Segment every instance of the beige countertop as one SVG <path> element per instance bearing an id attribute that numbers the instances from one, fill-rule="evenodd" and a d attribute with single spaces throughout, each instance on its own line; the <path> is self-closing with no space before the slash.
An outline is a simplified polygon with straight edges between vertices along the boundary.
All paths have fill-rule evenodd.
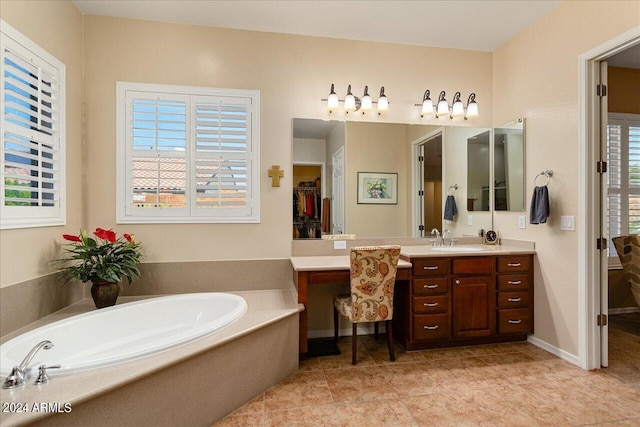
<path id="1" fill-rule="evenodd" d="M 434 247 L 429 245 L 409 246 L 402 246 L 401 252 L 401 256 L 408 258 L 433 257 L 470 256 L 503 255 L 535 254 L 534 248 L 516 246 L 471 244 L 469 245 L 443 246 L 438 246 Z"/>
<path id="2" fill-rule="evenodd" d="M 312 271 L 335 270 L 350 270 L 350 261 L 348 255 L 339 255 L 337 256 L 315 256 L 295 257 L 291 257 L 291 263 L 295 271 Z M 412 264 L 405 260 L 401 259 L 398 264 L 398 268 L 410 268 Z"/>

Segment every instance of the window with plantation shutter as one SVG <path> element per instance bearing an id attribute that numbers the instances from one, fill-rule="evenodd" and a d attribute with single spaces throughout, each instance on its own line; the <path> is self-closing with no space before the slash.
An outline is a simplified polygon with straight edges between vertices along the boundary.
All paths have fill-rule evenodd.
<path id="1" fill-rule="evenodd" d="M 1 91 L 0 98 L 0 110 L 2 114 L 2 141 L 0 145 L 2 164 L 0 181 L 3 187 L 0 197 L 0 228 L 12 228 L 60 225 L 65 224 L 64 187 L 64 127 L 65 65 L 3 21 L 0 42 L 1 57 L 0 68 Z"/>
<path id="2" fill-rule="evenodd" d="M 258 201 L 258 91 L 253 91 L 142 84 L 118 82 L 118 223 L 189 222 L 259 222 Z"/>
<path id="3" fill-rule="evenodd" d="M 608 195 L 608 214 L 609 234 L 611 238 L 623 235 L 634 234 L 640 234 L 640 115 L 611 113 L 609 117 L 609 122 L 607 127 Z M 615 264 L 619 258 L 612 243 L 609 247 L 609 255 Z"/>

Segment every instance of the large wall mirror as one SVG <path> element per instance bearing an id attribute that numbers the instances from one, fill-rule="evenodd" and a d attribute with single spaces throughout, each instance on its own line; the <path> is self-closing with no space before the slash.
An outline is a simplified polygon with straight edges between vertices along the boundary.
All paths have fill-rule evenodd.
<path id="1" fill-rule="evenodd" d="M 294 173 L 293 184 L 294 238 L 317 238 L 322 234 L 352 234 L 359 238 L 382 237 L 413 237 L 428 236 L 433 228 L 450 231 L 453 237 L 477 236 L 479 231 L 492 228 L 492 213 L 490 209 L 481 209 L 482 187 L 489 185 L 490 161 L 480 163 L 474 155 L 469 158 L 473 141 L 483 141 L 488 146 L 492 129 L 456 126 L 413 125 L 407 124 L 332 121 L 295 118 L 293 122 L 293 159 Z M 443 219 L 449 195 L 455 200 L 457 214 L 451 220 Z M 297 175 L 296 169 L 305 171 L 310 164 L 318 168 L 315 174 Z M 476 175 L 482 175 L 483 183 L 476 189 Z M 323 208 L 330 210 L 329 220 L 324 222 Z M 469 205 L 469 199 L 478 199 L 478 205 Z"/>
<path id="2" fill-rule="evenodd" d="M 524 171 L 525 159 L 525 125 L 523 117 L 494 129 L 494 210 L 499 211 L 523 211 L 525 207 L 524 193 L 525 189 Z"/>

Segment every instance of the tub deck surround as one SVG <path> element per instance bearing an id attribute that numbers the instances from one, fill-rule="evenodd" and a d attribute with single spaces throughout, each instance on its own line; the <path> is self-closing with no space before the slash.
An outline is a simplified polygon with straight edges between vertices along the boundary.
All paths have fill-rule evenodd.
<path id="1" fill-rule="evenodd" d="M 237 321 L 216 332 L 163 351 L 125 362 L 99 368 L 69 373 L 56 373 L 55 369 L 48 371 L 52 381 L 42 386 L 32 385 L 35 378 L 30 377 L 26 386 L 11 390 L 0 390 L 1 403 L 32 403 L 48 402 L 71 403 L 73 409 L 71 414 L 56 414 L 54 418 L 47 418 L 51 413 L 2 413 L 2 426 L 22 425 L 42 420 L 48 424 L 57 418 L 61 426 L 73 419 L 73 415 L 79 415 L 83 404 L 91 404 L 97 398 L 104 399 L 149 380 L 155 381 L 163 375 L 167 376 L 168 387 L 181 387 L 174 384 L 179 379 L 173 377 L 175 371 L 196 360 L 200 360 L 253 336 L 263 330 L 290 330 L 293 323 L 288 323 L 287 319 L 293 319 L 300 310 L 294 289 L 230 292 L 244 298 L 249 306 L 247 312 Z M 47 324 L 94 310 L 92 299 L 84 299 L 1 338 L 3 343 L 15 337 Z M 277 336 L 290 343 L 292 353 L 288 355 L 286 348 L 281 349 L 282 353 L 277 355 L 279 372 L 270 373 L 266 381 L 275 383 L 297 369 L 297 360 L 294 341 L 281 331 Z M 238 405 L 263 390 L 252 390 L 251 382 L 243 378 L 242 371 L 233 376 L 242 384 L 242 396 L 228 405 Z M 193 412 L 204 411 L 207 417 L 213 416 L 211 407 L 201 408 L 196 398 L 194 404 L 199 406 L 187 410 Z M 142 403 L 131 417 L 144 419 L 146 406 Z M 150 298 L 146 297 L 120 297 L 118 304 Z M 220 386 L 215 379 L 210 378 L 211 391 L 221 392 Z M 220 410 L 219 418 L 235 407 L 229 406 Z M 206 376 L 207 372 L 195 368 L 193 375 Z M 167 408 L 171 406 L 172 396 L 165 396 Z M 232 387 L 227 387 L 227 395 L 236 394 Z M 242 352 L 231 358 L 240 359 L 244 357 Z M 246 351 L 262 352 L 266 351 L 261 348 Z M 256 385 L 268 388 L 269 384 Z M 83 425 L 72 422 L 68 425 Z M 212 423 L 216 419 L 207 419 Z M 274 341 L 272 336 L 268 341 Z M 261 341 L 257 339 L 248 341 Z"/>
<path id="2" fill-rule="evenodd" d="M 335 256 L 311 256 L 291 257 L 291 264 L 293 268 L 294 284 L 295 282 L 298 292 L 298 302 L 306 309 L 300 312 L 299 344 L 300 358 L 304 358 L 307 352 L 308 342 L 307 320 L 308 290 L 308 285 L 318 285 L 336 283 L 349 283 L 350 261 L 349 255 L 339 255 Z M 396 281 L 408 281 L 410 276 L 411 263 L 401 258 L 398 263 L 398 268 L 396 276 Z"/>

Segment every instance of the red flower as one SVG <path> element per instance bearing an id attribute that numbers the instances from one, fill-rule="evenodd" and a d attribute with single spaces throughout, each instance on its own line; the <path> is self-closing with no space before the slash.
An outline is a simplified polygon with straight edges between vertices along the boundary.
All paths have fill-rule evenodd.
<path id="1" fill-rule="evenodd" d="M 94 230 L 94 235 L 99 238 L 105 240 L 110 241 L 108 242 L 112 243 L 116 241 L 116 235 L 114 231 L 110 230 L 105 230 L 101 228 L 96 228 L 95 232 Z"/>
<path id="2" fill-rule="evenodd" d="M 124 233 L 123 236 L 129 243 L 134 244 L 134 236 L 127 233 Z"/>
<path id="3" fill-rule="evenodd" d="M 63 238 L 66 240 L 74 242 L 80 242 L 82 241 L 80 237 L 78 236 L 63 234 Z"/>

